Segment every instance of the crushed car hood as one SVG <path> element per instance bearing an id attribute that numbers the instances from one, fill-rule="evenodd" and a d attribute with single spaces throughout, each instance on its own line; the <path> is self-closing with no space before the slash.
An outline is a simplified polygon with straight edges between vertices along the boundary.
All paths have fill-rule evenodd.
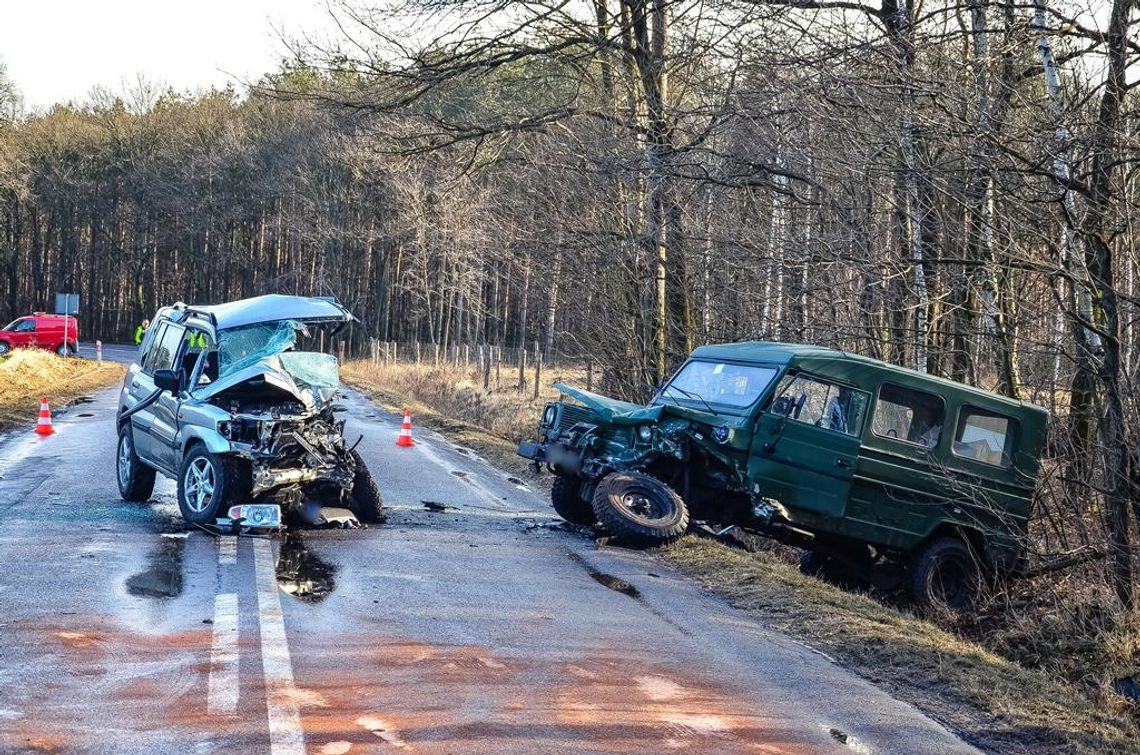
<path id="1" fill-rule="evenodd" d="M 248 366 L 225 375 L 214 382 L 204 386 L 200 386 L 193 391 L 195 397 L 202 400 L 208 400 L 228 390 L 247 382 L 263 382 L 292 395 L 309 410 L 319 409 L 333 400 L 337 389 L 324 386 L 311 385 L 295 378 L 283 365 L 281 355 L 272 355 L 264 358 Z"/>

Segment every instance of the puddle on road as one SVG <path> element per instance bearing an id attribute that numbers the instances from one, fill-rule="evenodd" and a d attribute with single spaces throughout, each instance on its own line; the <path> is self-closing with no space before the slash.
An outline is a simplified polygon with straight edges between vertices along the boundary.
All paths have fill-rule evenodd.
<path id="1" fill-rule="evenodd" d="M 636 587 L 614 576 L 599 572 L 590 570 L 590 576 L 596 581 L 610 589 L 628 596 L 635 598 L 640 597 L 640 592 Z"/>
<path id="2" fill-rule="evenodd" d="M 277 582 L 281 590 L 304 602 L 317 603 L 322 601 L 336 589 L 335 576 L 338 567 L 323 560 L 305 546 L 303 536 L 298 532 L 287 532 L 282 541 L 276 571 Z"/>
<path id="3" fill-rule="evenodd" d="M 90 412 L 85 412 L 74 415 L 78 418 L 90 418 L 95 416 L 95 414 Z"/>
<path id="4" fill-rule="evenodd" d="M 148 556 L 148 568 L 126 579 L 126 589 L 131 595 L 161 599 L 176 597 L 183 591 L 183 561 L 186 542 L 186 538 L 171 538 L 163 537 Z"/>
<path id="5" fill-rule="evenodd" d="M 594 568 L 580 556 L 573 552 L 569 552 L 570 558 L 584 568 L 595 581 L 610 589 L 632 598 L 641 600 L 641 593 L 635 586 L 617 577 L 599 571 Z"/>

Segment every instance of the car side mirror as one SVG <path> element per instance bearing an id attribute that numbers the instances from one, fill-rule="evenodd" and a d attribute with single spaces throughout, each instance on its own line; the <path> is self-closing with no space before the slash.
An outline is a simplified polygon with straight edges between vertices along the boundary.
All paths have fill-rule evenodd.
<path id="1" fill-rule="evenodd" d="M 155 371 L 153 379 L 156 388 L 176 394 L 181 390 L 181 381 L 179 372 L 171 369 L 161 369 Z"/>

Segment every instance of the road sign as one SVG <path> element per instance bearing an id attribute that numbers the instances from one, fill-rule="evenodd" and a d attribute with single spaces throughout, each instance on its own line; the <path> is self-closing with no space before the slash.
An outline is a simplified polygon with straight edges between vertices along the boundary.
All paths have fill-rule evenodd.
<path id="1" fill-rule="evenodd" d="M 67 293 L 57 292 L 55 296 L 55 314 L 72 315 L 78 315 L 79 311 L 79 295 L 76 293 Z"/>

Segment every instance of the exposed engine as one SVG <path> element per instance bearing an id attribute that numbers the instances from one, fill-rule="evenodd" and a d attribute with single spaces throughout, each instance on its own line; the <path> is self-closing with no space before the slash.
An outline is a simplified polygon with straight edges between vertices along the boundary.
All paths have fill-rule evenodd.
<path id="1" fill-rule="evenodd" d="M 299 401 L 239 400 L 231 398 L 216 402 L 232 416 L 226 436 L 235 443 L 249 446 L 248 457 L 251 463 L 251 493 L 255 499 L 276 501 L 288 507 L 299 507 L 308 501 L 338 505 L 352 489 L 357 466 L 352 452 L 344 438 L 344 422 L 335 420 L 330 404 L 315 412 L 307 411 Z"/>

